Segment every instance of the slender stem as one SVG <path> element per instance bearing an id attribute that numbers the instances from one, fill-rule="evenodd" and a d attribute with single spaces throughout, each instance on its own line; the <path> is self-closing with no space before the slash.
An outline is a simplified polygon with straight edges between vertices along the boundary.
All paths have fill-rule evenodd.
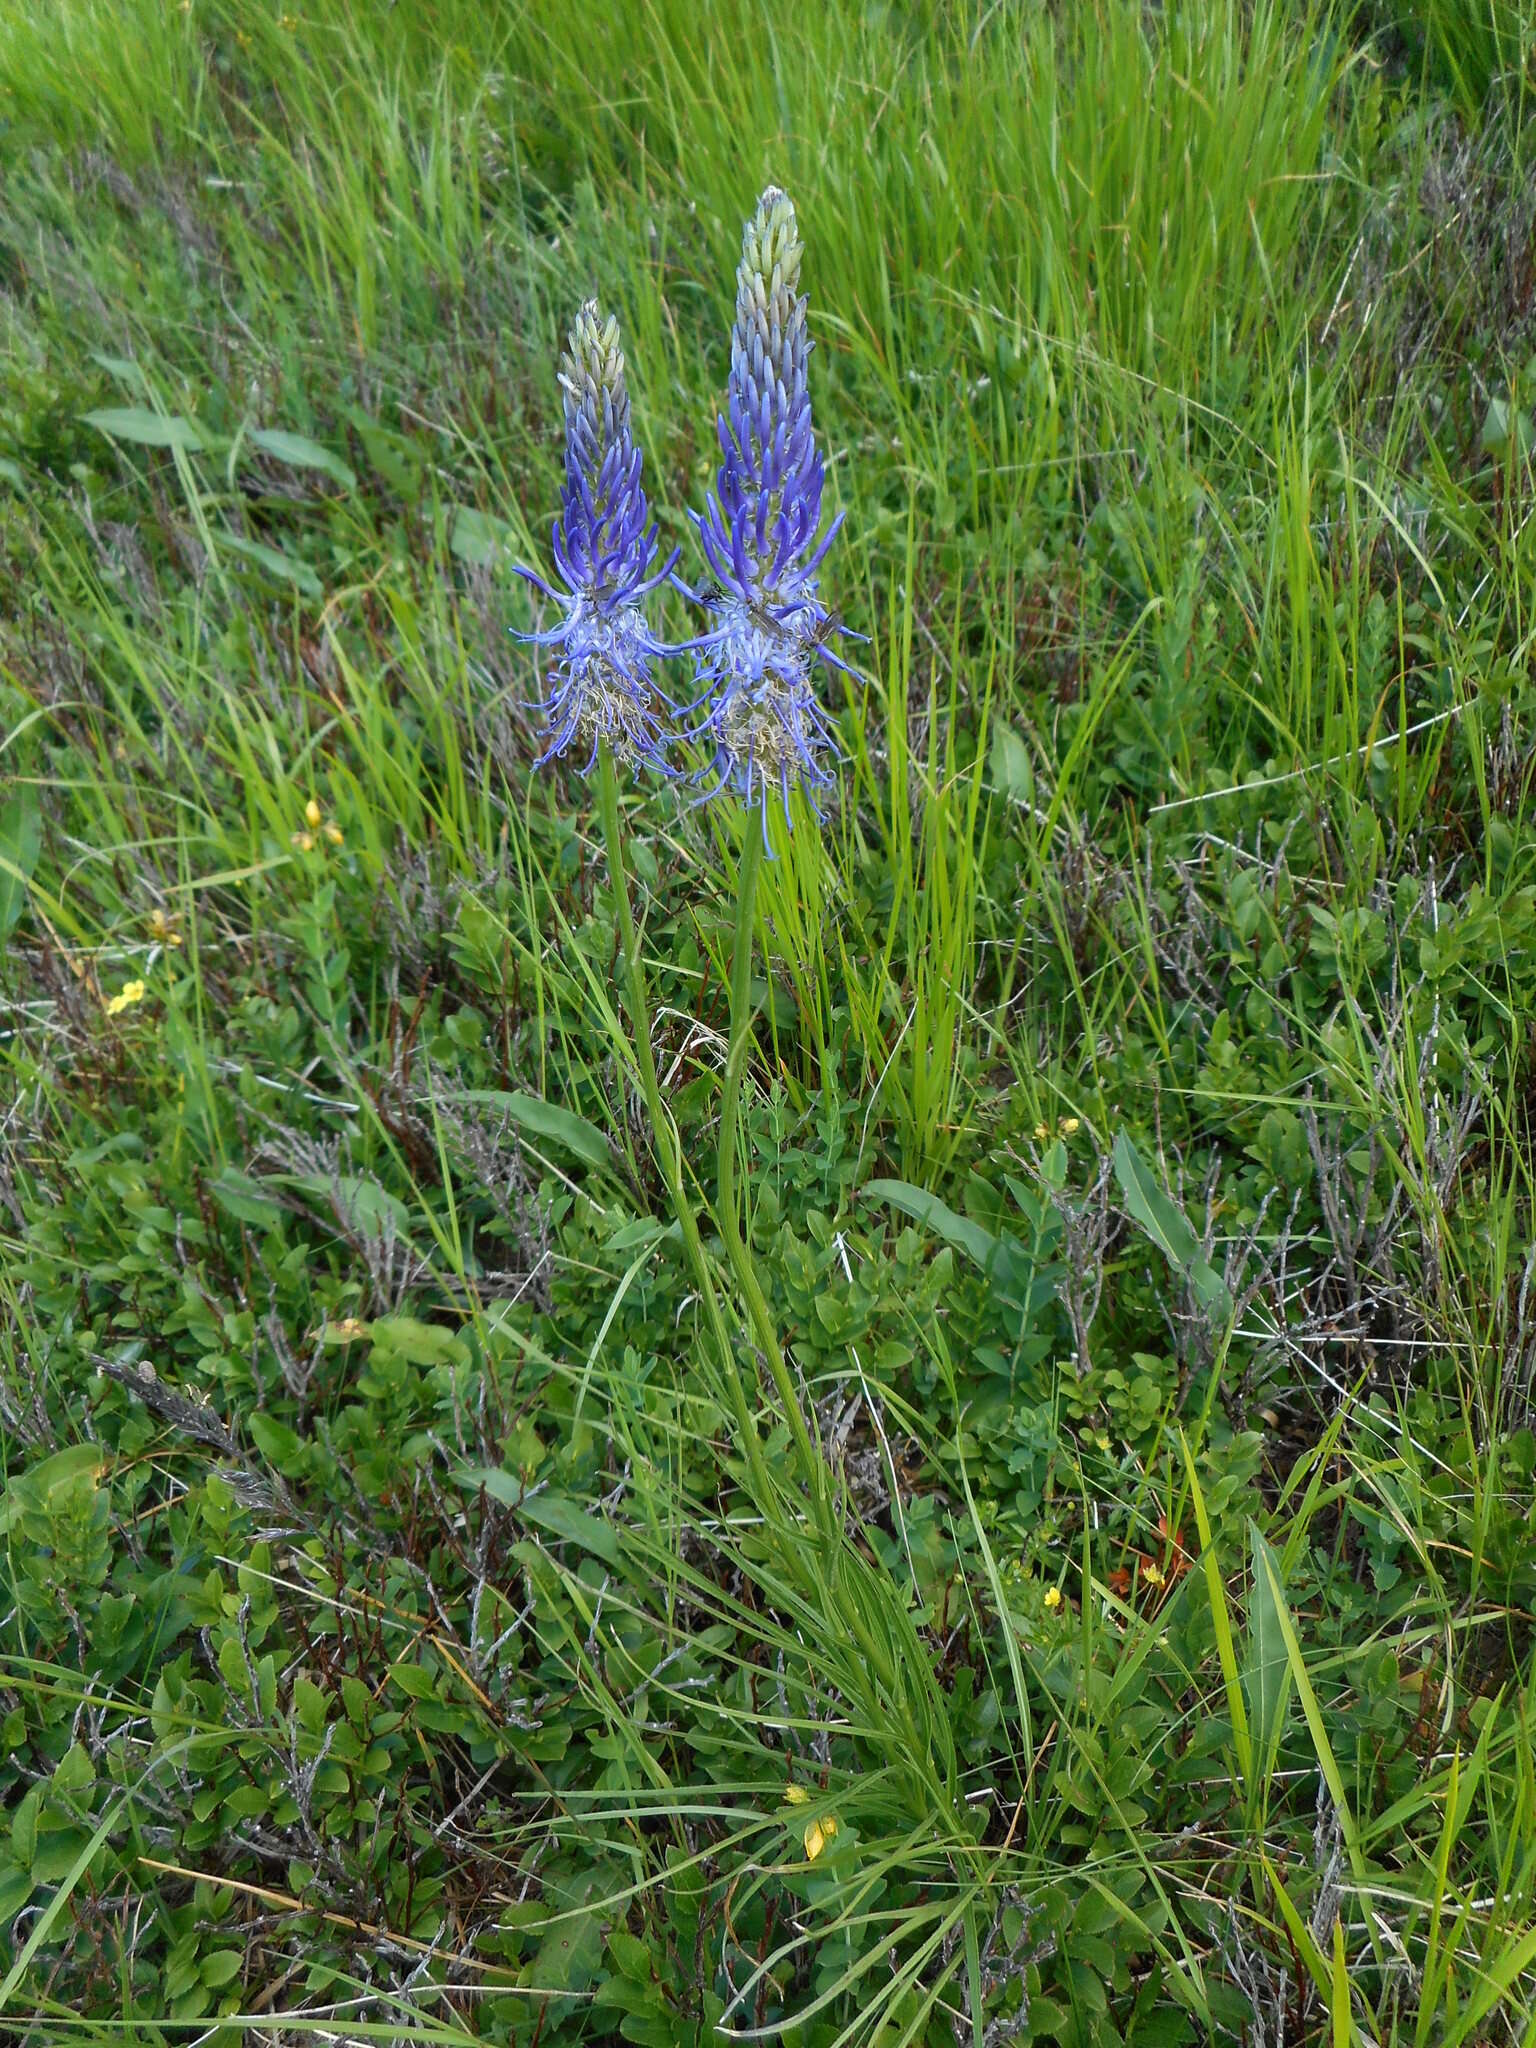
<path id="1" fill-rule="evenodd" d="M 755 1338 L 766 1359 L 786 1414 L 819 1519 L 826 1522 L 827 1506 L 825 1461 L 813 1442 L 781 1347 L 774 1320 L 741 1231 L 736 1191 L 737 1138 L 742 1080 L 751 1041 L 751 971 L 757 891 L 762 859 L 762 837 L 759 819 L 748 809 L 738 874 L 738 901 L 731 970 L 730 1038 L 723 1084 L 718 1145 L 716 1219 L 746 1302 Z"/>
<path id="2" fill-rule="evenodd" d="M 722 1363 L 743 1446 L 763 1505 L 767 1505 L 769 1481 L 757 1428 L 749 1409 L 683 1175 L 681 1148 L 677 1131 L 663 1104 L 655 1066 L 645 976 L 635 928 L 624 849 L 616 773 L 606 741 L 599 748 L 599 785 L 600 807 L 624 959 L 630 1032 L 661 1169 Z"/>

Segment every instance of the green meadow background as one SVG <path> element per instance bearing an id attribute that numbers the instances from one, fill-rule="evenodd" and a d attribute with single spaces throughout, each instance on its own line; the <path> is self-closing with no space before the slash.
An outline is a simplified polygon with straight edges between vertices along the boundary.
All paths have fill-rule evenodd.
<path id="1" fill-rule="evenodd" d="M 1536 2014 L 1533 1633 L 1536 594 L 1536 13 L 1531 0 L 587 0 L 0 0 L 0 2028 L 27 2043 L 855 2044 L 1507 2044 Z M 589 293 L 619 318 L 657 523 L 686 549 L 711 473 L 741 223 L 770 179 L 798 204 L 830 504 L 847 517 L 824 572 L 858 674 L 825 679 L 844 754 L 827 825 L 778 823 L 762 886 L 741 1163 L 754 1265 L 839 1496 L 835 1540 L 810 1543 L 789 1430 L 706 1210 L 704 1230 L 775 1480 L 750 1486 L 616 1019 L 615 907 L 591 787 L 566 767 L 537 774 L 535 599 L 512 563 L 545 567 L 562 460 L 556 352 Z M 661 1081 L 702 1199 L 714 1182 L 740 810 L 651 779 L 624 793 Z"/>

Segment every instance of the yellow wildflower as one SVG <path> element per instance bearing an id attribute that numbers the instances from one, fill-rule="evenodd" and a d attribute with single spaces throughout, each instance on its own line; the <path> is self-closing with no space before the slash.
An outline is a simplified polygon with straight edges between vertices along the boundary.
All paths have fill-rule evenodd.
<path id="1" fill-rule="evenodd" d="M 813 1863 L 838 1832 L 838 1822 L 833 1814 L 827 1814 L 818 1819 L 810 1821 L 805 1828 L 803 1838 L 806 1860 Z"/>
<path id="2" fill-rule="evenodd" d="M 344 836 L 340 828 L 333 823 L 327 822 L 324 827 L 324 834 L 327 840 L 331 845 L 339 847 L 343 844 Z"/>
<path id="3" fill-rule="evenodd" d="M 802 1805 L 808 1803 L 810 1795 L 804 1787 L 797 1784 L 792 1783 L 785 1786 L 783 1795 L 785 1802 L 791 1805 Z"/>
<path id="4" fill-rule="evenodd" d="M 336 1341 L 342 1343 L 350 1343 L 367 1335 L 368 1325 L 355 1316 L 347 1316 L 329 1326 L 327 1334 Z"/>
<path id="5" fill-rule="evenodd" d="M 312 829 L 317 829 L 321 826 L 323 814 L 320 806 L 316 798 L 312 797 L 306 802 L 304 814 L 306 822 Z"/>
<path id="6" fill-rule="evenodd" d="M 1068 1117 L 1061 1120 L 1058 1126 L 1058 1135 L 1063 1138 L 1068 1138 L 1075 1134 L 1081 1127 L 1081 1120 L 1075 1117 Z"/>
<path id="7" fill-rule="evenodd" d="M 1034 1127 L 1033 1135 L 1036 1141 L 1042 1143 L 1048 1142 L 1051 1136 L 1050 1128 L 1048 1124 L 1041 1122 Z"/>
<path id="8" fill-rule="evenodd" d="M 1054 1611 L 1062 1605 L 1063 1597 L 1060 1587 L 1052 1586 L 1044 1593 L 1044 1605 L 1049 1610 Z"/>
<path id="9" fill-rule="evenodd" d="M 298 831 L 291 836 L 291 844 L 296 851 L 303 853 L 308 853 L 314 850 L 315 842 L 313 834 L 308 831 Z"/>
<path id="10" fill-rule="evenodd" d="M 115 1017 L 130 1007 L 142 1001 L 146 994 L 146 984 L 141 980 L 132 980 L 125 984 L 122 990 L 105 1003 L 106 1014 L 110 1017 Z"/>
<path id="11" fill-rule="evenodd" d="M 1166 1576 L 1162 1569 L 1152 1559 L 1147 1559 L 1142 1563 L 1141 1576 L 1146 1582 L 1156 1588 L 1160 1588 L 1166 1584 Z"/>
<path id="12" fill-rule="evenodd" d="M 180 947 L 183 942 L 182 936 L 164 910 L 156 906 L 151 912 L 148 921 L 149 931 L 154 940 L 169 949 Z"/>

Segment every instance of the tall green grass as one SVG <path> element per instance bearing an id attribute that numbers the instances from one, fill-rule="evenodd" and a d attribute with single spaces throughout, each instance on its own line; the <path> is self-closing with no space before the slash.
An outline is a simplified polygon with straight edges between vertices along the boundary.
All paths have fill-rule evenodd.
<path id="1" fill-rule="evenodd" d="M 504 2002 L 433 1985 L 397 1894 L 309 1893 L 345 1974 L 315 1989 L 248 1954 L 230 2030 L 610 2039 L 593 1987 L 624 1978 L 609 1922 L 701 1987 L 735 1971 L 709 2026 L 809 2043 L 1024 2039 L 1208 2040 L 1284 2024 L 1287 2039 L 1455 2044 L 1518 2038 L 1531 2021 L 1529 1165 L 1531 488 L 1527 447 L 1477 444 L 1488 399 L 1518 390 L 1520 322 L 1435 344 L 1428 210 L 1479 149 L 1511 208 L 1526 177 L 1530 7 L 1429 8 L 1387 25 L 1325 4 L 623 5 L 248 6 L 67 0 L 1 10 L 0 911 L 10 906 L 0 1061 L 15 1107 L 0 1185 L 0 1452 L 7 1478 L 3 1708 L 20 1716 L 12 1820 L 66 1723 L 99 1772 L 0 1983 L 0 2011 L 32 2040 L 178 2039 L 217 2018 L 142 2000 L 134 1956 L 219 1941 L 239 1883 L 293 1899 L 303 1877 L 196 1833 L 226 1750 L 255 1779 L 283 1769 L 290 1707 L 240 1730 L 198 1705 L 151 1740 L 152 1663 L 88 1682 L 22 1624 L 35 1512 L 129 1560 L 160 1538 L 235 1611 L 283 1577 L 284 1629 L 383 1601 L 391 1652 L 356 1680 L 378 1694 L 424 1642 L 441 1692 L 519 1623 L 568 1748 L 536 1756 L 522 1695 L 399 1766 L 399 1810 L 443 1840 L 482 1769 L 504 1803 L 461 1824 L 520 1950 L 462 1908 Z M 609 886 L 589 789 L 531 775 L 529 600 L 509 566 L 539 555 L 558 477 L 553 352 L 570 310 L 594 289 L 620 315 L 659 524 L 682 541 L 709 475 L 739 220 L 767 178 L 793 191 L 809 245 L 815 401 L 845 535 L 827 569 L 855 674 L 828 679 L 845 755 L 833 818 L 775 827 L 758 903 L 759 1009 L 742 1126 L 748 1240 L 816 1439 L 847 1458 L 840 1540 L 819 1547 L 781 1419 L 749 1373 L 771 1483 L 743 1464 L 694 1281 L 681 1276 L 621 1044 Z M 502 1422 L 471 1459 L 439 1413 L 391 1422 L 403 1473 L 332 1593 L 321 1588 L 320 1498 L 255 1437 L 249 1510 L 184 1431 L 126 1437 L 96 1360 L 135 1347 L 245 1432 L 257 1414 L 308 1443 L 341 1432 L 364 1367 L 314 1333 L 372 1317 L 369 1262 L 408 1238 L 420 1263 L 401 1313 L 458 1335 Z M 656 1048 L 690 1189 L 708 1185 L 724 1048 L 736 823 L 672 791 L 624 797 Z M 462 1138 L 470 1085 L 519 1106 L 515 1159 L 550 1219 L 537 1315 L 486 1282 L 489 1198 Z M 496 1528 L 447 1489 L 488 1464 L 520 1513 L 532 1471 L 567 1519 L 507 1523 L 520 1578 L 465 1594 L 456 1549 Z M 1086 1368 L 1061 1321 L 1042 1365 L 1014 1288 L 1030 1206 L 1051 1302 L 1103 1287 Z M 264 1320 L 281 1306 L 339 1374 L 290 1399 Z M 224 1202 L 252 1234 L 217 1287 L 176 1237 Z M 1117 1134 L 1133 1132 L 1168 1210 L 1150 1235 L 1107 1178 Z M 41 1414 L 64 1445 L 111 1437 L 111 1467 L 54 1468 L 40 1508 Z M 685 1954 L 702 1892 L 754 1932 Z M 106 440 L 87 413 L 153 414 L 176 446 Z M 252 1564 L 253 1528 L 291 1506 L 310 1534 Z M 436 1530 L 431 1607 L 405 1559 L 404 1523 Z M 410 1966 L 366 1990 L 386 1905 Z M 553 1986 L 565 1938 L 597 1955 L 585 1986 Z M 1234 1312 L 1217 1325 L 1191 1276 L 1210 1269 Z M 313 1233 L 260 1250 L 278 1209 Z"/>

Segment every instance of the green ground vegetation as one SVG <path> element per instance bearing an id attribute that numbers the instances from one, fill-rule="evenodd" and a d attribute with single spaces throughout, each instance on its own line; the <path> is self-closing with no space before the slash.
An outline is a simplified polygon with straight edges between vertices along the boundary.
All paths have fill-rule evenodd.
<path id="1" fill-rule="evenodd" d="M 1536 2015 L 1534 1108 L 1536 1104 L 1536 519 L 1536 11 L 1529 0 L 811 0 L 52 0 L 2 0 L 0 15 L 0 1457 L 0 2027 L 27 2044 L 335 2041 L 880 2044 L 1513 2044 Z M 659 1068 L 763 1457 L 746 1462 L 624 1038 L 614 896 L 593 783 L 536 772 L 534 598 L 511 563 L 544 562 L 560 467 L 557 345 L 589 292 L 619 316 L 658 522 L 683 543 L 710 476 L 740 223 L 769 178 L 793 193 L 807 246 L 815 406 L 845 531 L 826 568 L 860 673 L 827 683 L 845 757 L 825 830 L 803 817 L 763 867 L 739 1161 L 752 1263 L 827 1479 L 813 1490 L 711 1214 L 741 816 L 653 780 L 622 792 Z"/>

